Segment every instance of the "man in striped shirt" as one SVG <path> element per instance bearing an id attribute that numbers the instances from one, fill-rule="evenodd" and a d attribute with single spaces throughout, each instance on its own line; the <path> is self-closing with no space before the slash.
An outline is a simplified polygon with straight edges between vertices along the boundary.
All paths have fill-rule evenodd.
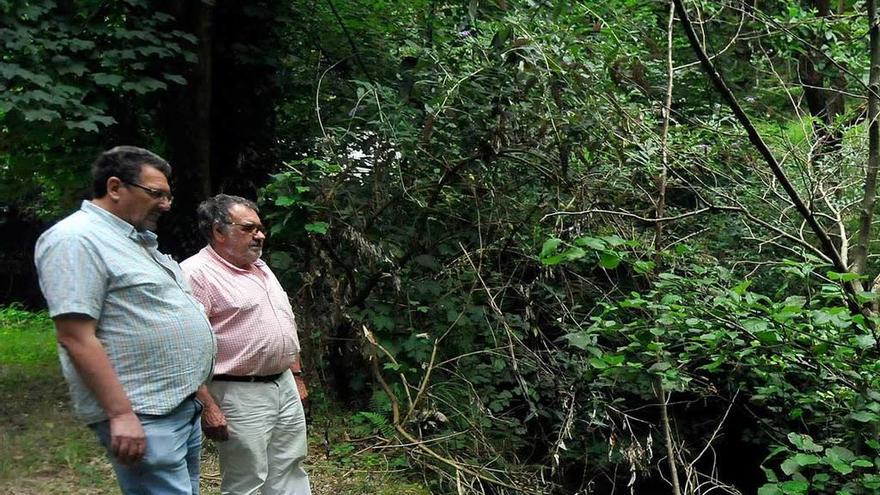
<path id="1" fill-rule="evenodd" d="M 157 493 L 187 495 L 198 494 L 201 439 L 199 416 L 203 406 L 195 398 L 195 391 L 207 380 L 211 372 L 215 350 L 214 336 L 200 304 L 192 295 L 177 263 L 157 250 L 156 223 L 162 213 L 169 211 L 172 199 L 168 181 L 172 169 L 165 160 L 144 149 L 122 145 L 101 154 L 92 167 L 94 199 L 83 202 L 81 208 L 45 232 L 37 242 L 35 256 L 40 285 L 56 328 L 60 359 L 76 414 L 97 433 L 98 437 L 112 455 L 113 465 L 123 494 Z"/>
<path id="2" fill-rule="evenodd" d="M 202 203 L 198 209 L 199 228 L 209 245 L 181 264 L 196 297 L 203 303 L 217 339 L 218 352 L 213 379 L 197 396 L 206 404 L 201 423 L 206 436 L 217 441 L 221 468 L 221 490 L 222 494 L 310 495 L 309 479 L 302 466 L 307 448 L 305 417 L 300 397 L 306 393 L 300 374 L 299 345 L 295 320 L 287 295 L 270 269 L 260 258 L 266 232 L 259 218 L 257 204 L 240 197 L 220 194 Z"/>

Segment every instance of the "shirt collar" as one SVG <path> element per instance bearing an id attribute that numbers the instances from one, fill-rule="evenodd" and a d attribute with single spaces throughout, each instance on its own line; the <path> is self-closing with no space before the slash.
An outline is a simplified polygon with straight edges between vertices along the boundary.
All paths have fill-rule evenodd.
<path id="1" fill-rule="evenodd" d="M 140 232 L 131 224 L 113 214 L 88 200 L 84 200 L 79 209 L 89 214 L 94 215 L 102 220 L 113 230 L 122 235 L 140 243 L 148 247 L 155 247 L 159 245 L 159 237 L 151 231 L 147 230 Z"/>
<path id="2" fill-rule="evenodd" d="M 124 236 L 137 241 L 143 239 L 148 242 L 151 241 L 156 242 L 156 235 L 150 231 L 138 232 L 131 224 L 112 213 L 96 205 L 92 202 L 88 200 L 84 200 L 81 206 L 81 210 L 91 215 L 96 216 L 105 222 L 111 229 Z"/>
<path id="3" fill-rule="evenodd" d="M 214 259 L 234 272 L 240 273 L 263 272 L 266 263 L 261 259 L 257 259 L 250 268 L 244 269 L 236 266 L 226 260 L 215 251 L 211 245 L 207 245 L 203 250 Z"/>

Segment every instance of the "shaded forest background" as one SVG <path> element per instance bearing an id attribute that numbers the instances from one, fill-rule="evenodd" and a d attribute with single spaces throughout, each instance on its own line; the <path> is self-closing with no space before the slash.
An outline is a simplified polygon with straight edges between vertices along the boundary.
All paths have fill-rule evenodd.
<path id="1" fill-rule="evenodd" d="M 181 260 L 201 247 L 192 215 L 199 201 L 218 191 L 258 198 L 270 231 L 267 259 L 293 297 L 303 332 L 307 369 L 325 398 L 345 403 L 356 432 L 375 447 L 402 450 L 401 468 L 422 472 L 437 493 L 875 493 L 880 491 L 880 376 L 878 372 L 876 200 L 880 48 L 875 1 L 480 1 L 95 1 L 0 1 L 0 224 L 1 302 L 41 306 L 30 257 L 37 235 L 88 196 L 88 167 L 97 152 L 120 143 L 147 147 L 167 157 L 174 167 L 174 207 L 159 226 L 161 248 Z"/>

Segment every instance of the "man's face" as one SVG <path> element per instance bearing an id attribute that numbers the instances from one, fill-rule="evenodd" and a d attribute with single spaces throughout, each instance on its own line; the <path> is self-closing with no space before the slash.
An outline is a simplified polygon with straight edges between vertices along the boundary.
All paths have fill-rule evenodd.
<path id="1" fill-rule="evenodd" d="M 148 165 L 142 165 L 140 172 L 140 176 L 136 184 L 130 184 L 122 183 L 120 190 L 120 205 L 123 218 L 130 223 L 139 231 L 155 231 L 159 217 L 171 209 L 171 201 L 165 197 L 154 197 L 158 192 L 165 193 L 170 198 L 170 187 L 166 177 L 160 170 Z"/>
<path id="2" fill-rule="evenodd" d="M 223 226 L 214 226 L 214 249 L 223 258 L 239 268 L 248 268 L 261 256 L 264 241 L 266 237 L 263 231 L 263 226 L 257 213 L 244 205 L 235 204 L 229 210 L 230 224 Z"/>

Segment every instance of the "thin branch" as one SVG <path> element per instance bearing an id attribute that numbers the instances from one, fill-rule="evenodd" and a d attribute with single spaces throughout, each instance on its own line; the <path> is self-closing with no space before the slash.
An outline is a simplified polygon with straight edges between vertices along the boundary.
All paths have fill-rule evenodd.
<path id="1" fill-rule="evenodd" d="M 683 27 L 693 50 L 701 62 L 702 67 L 737 119 L 747 132 L 750 141 L 767 163 L 776 179 L 784 189 L 794 206 L 810 227 L 814 235 L 818 238 L 821 249 L 832 264 L 833 268 L 840 273 L 846 273 L 848 270 L 829 235 L 818 222 L 812 211 L 802 200 L 782 169 L 779 163 L 717 70 L 698 39 L 687 11 L 682 0 L 673 0 Z M 848 283 L 843 286 L 848 294 L 847 303 L 851 311 L 855 313 L 860 312 L 861 308 L 857 302 L 855 286 Z"/>
<path id="2" fill-rule="evenodd" d="M 880 99 L 877 94 L 880 89 L 880 27 L 878 27 L 878 17 L 877 0 L 868 0 L 867 4 L 870 33 L 870 67 L 868 101 L 868 130 L 869 144 L 868 159 L 860 217 L 858 239 L 853 255 L 854 271 L 860 274 L 864 273 L 866 267 L 876 195 L 878 168 L 880 168 L 880 124 L 877 119 L 880 114 Z"/>

